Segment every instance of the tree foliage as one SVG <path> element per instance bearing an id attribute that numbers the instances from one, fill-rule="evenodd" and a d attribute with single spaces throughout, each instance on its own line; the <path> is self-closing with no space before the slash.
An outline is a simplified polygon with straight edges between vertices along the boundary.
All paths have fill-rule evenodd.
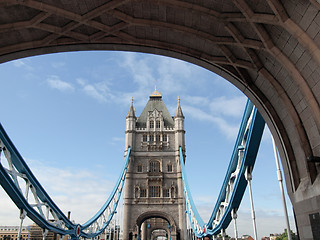
<path id="1" fill-rule="evenodd" d="M 289 238 L 288 239 L 287 229 L 285 229 L 285 232 L 281 234 L 281 235 L 276 238 L 276 240 L 288 240 Z M 299 240 L 298 236 L 291 230 L 290 229 L 292 240 Z"/>

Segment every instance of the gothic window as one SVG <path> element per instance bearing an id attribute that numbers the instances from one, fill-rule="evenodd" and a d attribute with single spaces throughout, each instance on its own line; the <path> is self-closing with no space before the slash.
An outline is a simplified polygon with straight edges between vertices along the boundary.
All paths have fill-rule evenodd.
<path id="1" fill-rule="evenodd" d="M 145 198 L 146 196 L 146 189 L 140 189 L 140 196 L 141 198 Z"/>
<path id="2" fill-rule="evenodd" d="M 142 169 L 142 164 L 140 164 L 142 163 L 138 164 L 137 168 L 137 172 L 141 173 L 143 168 Z"/>
<path id="3" fill-rule="evenodd" d="M 154 135 L 150 135 L 149 138 L 149 142 L 154 142 Z"/>
<path id="4" fill-rule="evenodd" d="M 172 172 L 173 170 L 172 164 L 170 162 L 167 166 L 167 168 L 168 172 Z"/>
<path id="5" fill-rule="evenodd" d="M 169 189 L 163 189 L 163 197 L 167 198 L 170 197 L 170 193 Z"/>
<path id="6" fill-rule="evenodd" d="M 160 197 L 160 193 L 161 187 L 159 186 L 149 186 L 149 197 L 154 198 L 156 197 Z"/>
<path id="7" fill-rule="evenodd" d="M 160 162 L 156 160 L 152 160 L 154 161 L 150 161 L 149 167 L 149 171 L 152 172 L 160 172 Z"/>
<path id="8" fill-rule="evenodd" d="M 167 142 L 167 138 L 168 139 L 166 134 L 164 134 L 163 137 L 163 142 Z"/>
<path id="9" fill-rule="evenodd" d="M 158 119 L 156 122 L 156 128 L 160 128 L 160 121 Z"/>
<path id="10" fill-rule="evenodd" d="M 161 138 L 160 139 L 160 135 L 156 135 L 156 142 L 160 142 Z"/>
<path id="11" fill-rule="evenodd" d="M 147 134 L 144 134 L 143 137 L 143 142 L 147 142 Z"/>
<path id="12" fill-rule="evenodd" d="M 151 120 L 149 122 L 149 127 L 152 129 L 154 129 L 154 122 L 155 121 Z"/>

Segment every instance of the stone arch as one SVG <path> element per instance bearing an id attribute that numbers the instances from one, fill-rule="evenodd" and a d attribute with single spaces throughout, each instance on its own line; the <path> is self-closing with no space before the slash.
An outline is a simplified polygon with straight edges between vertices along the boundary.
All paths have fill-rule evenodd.
<path id="1" fill-rule="evenodd" d="M 139 235 L 141 235 L 140 231 L 143 223 L 149 219 L 157 218 L 165 220 L 168 223 L 162 226 L 156 225 L 151 224 L 150 228 L 148 230 L 149 233 L 153 232 L 153 231 L 158 229 L 162 229 L 166 231 L 170 237 L 170 238 L 173 237 L 173 239 L 180 239 L 176 237 L 181 234 L 180 233 L 180 229 L 178 229 L 176 224 L 173 218 L 170 214 L 164 212 L 156 211 L 149 211 L 151 212 L 146 212 L 142 214 L 137 218 L 136 222 L 136 226 L 138 234 Z"/>
<path id="2" fill-rule="evenodd" d="M 142 223 L 146 220 L 152 218 L 161 218 L 169 222 L 172 227 L 176 227 L 176 224 L 173 218 L 173 217 L 168 214 L 164 212 L 156 211 L 149 211 L 151 212 L 146 212 L 142 214 L 137 218 L 136 223 L 137 226 L 141 226 Z"/>
<path id="3" fill-rule="evenodd" d="M 276 142 L 282 162 L 282 164 L 286 171 L 286 181 L 288 186 L 291 191 L 295 191 L 300 183 L 300 176 L 294 151 L 284 125 L 279 115 L 273 106 L 270 104 L 265 95 L 260 89 L 253 85 L 250 85 L 228 70 L 221 66 L 214 64 L 207 60 L 203 60 L 192 56 L 171 50 L 138 45 L 114 44 L 105 43 L 101 44 L 94 44 L 76 44 L 51 47 L 43 47 L 30 50 L 22 50 L 17 53 L 6 55 L 4 58 L 0 56 L 0 63 L 25 57 L 52 53 L 95 50 L 126 51 L 148 53 L 170 57 L 193 63 L 217 74 L 221 76 L 230 82 L 247 96 L 256 106 L 266 122 Z M 302 128 L 303 137 L 300 141 L 304 143 L 305 152 L 311 154 L 311 147 L 304 130 Z"/>
<path id="4" fill-rule="evenodd" d="M 288 191 L 296 212 L 298 226 L 309 229 L 305 236 L 311 236 L 309 214 L 320 211 L 320 207 L 311 203 L 319 201 L 320 194 L 319 179 L 319 163 L 315 163 L 320 155 L 320 74 L 319 15 L 320 1 L 310 0 L 301 1 L 261 0 L 252 1 L 244 0 L 206 1 L 194 2 L 173 0 L 147 1 L 93 1 L 85 0 L 81 5 L 75 1 L 68 3 L 57 1 L 18 1 L 4 0 L 0 5 L 1 20 L 0 25 L 0 63 L 29 56 L 60 52 L 91 50 L 113 50 L 132 51 L 157 54 L 184 60 L 201 66 L 225 78 L 243 92 L 255 104 L 267 123 L 277 143 L 286 177 Z"/>
<path id="5" fill-rule="evenodd" d="M 272 105 L 268 101 L 266 97 L 262 91 L 253 85 L 249 86 L 247 82 L 245 82 L 228 70 L 221 66 L 214 64 L 206 60 L 205 61 L 198 58 L 171 50 L 161 49 L 145 46 L 120 44 L 110 44 L 79 44 L 65 45 L 52 47 L 38 48 L 30 50 L 23 50 L 17 53 L 8 55 L 7 58 L 0 58 L 0 63 L 4 60 L 4 62 L 25 57 L 53 53 L 78 51 L 97 50 L 126 51 L 148 53 L 170 57 L 186 61 L 200 66 L 221 76 L 230 82 L 247 96 L 256 106 L 266 122 L 277 144 L 283 165 L 286 170 L 287 176 L 286 181 L 292 191 L 294 191 L 298 186 L 300 182 L 300 176 L 295 155 L 288 136 L 280 117 Z M 311 154 L 311 147 L 304 132 L 302 141 L 307 146 L 303 147 L 309 150 L 305 151 Z"/>

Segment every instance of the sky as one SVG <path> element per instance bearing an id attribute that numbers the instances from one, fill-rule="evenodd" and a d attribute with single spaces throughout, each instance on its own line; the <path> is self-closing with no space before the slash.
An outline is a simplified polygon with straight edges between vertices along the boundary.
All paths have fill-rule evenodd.
<path id="1" fill-rule="evenodd" d="M 33 172 L 47 192 L 65 214 L 71 210 L 71 219 L 78 223 L 83 224 L 100 209 L 112 190 L 120 173 L 124 160 L 125 118 L 133 96 L 137 117 L 141 113 L 156 85 L 170 113 L 174 116 L 178 97 L 180 97 L 182 110 L 185 116 L 186 144 L 186 168 L 188 180 L 193 197 L 202 218 L 208 221 L 220 190 L 232 152 L 247 98 L 233 85 L 221 77 L 201 67 L 176 59 L 149 54 L 105 51 L 91 51 L 50 54 L 26 58 L 0 64 L 0 99 L 2 112 L 0 121 L 9 136 Z M 281 196 L 276 174 L 276 168 L 270 132 L 266 126 L 254 169 L 252 185 L 259 239 L 272 233 L 280 233 L 284 231 L 285 225 Z M 0 187 L 0 225 L 19 226 L 19 211 Z M 247 189 L 238 213 L 238 231 L 240 235 L 247 234 L 253 236 L 250 203 Z M 292 206 L 287 198 L 290 221 L 293 231 L 296 232 L 292 215 Z M 226 232 L 233 237 L 233 223 Z M 30 220 L 26 220 L 24 225 L 32 224 Z"/>

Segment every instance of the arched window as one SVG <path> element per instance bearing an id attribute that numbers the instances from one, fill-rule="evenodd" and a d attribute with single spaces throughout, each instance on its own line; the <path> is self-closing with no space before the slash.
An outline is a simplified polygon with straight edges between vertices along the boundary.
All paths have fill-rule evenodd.
<path id="1" fill-rule="evenodd" d="M 149 142 L 154 142 L 155 140 L 154 139 L 154 135 L 151 134 L 149 137 Z"/>
<path id="2" fill-rule="evenodd" d="M 147 134 L 144 134 L 143 137 L 143 142 L 147 142 Z"/>
<path id="3" fill-rule="evenodd" d="M 167 138 L 168 140 L 167 135 L 168 134 L 164 134 L 163 137 L 163 142 L 167 142 Z"/>
<path id="4" fill-rule="evenodd" d="M 167 168 L 168 172 L 172 172 L 173 171 L 173 167 L 171 163 L 170 162 L 167 166 Z"/>
<path id="5" fill-rule="evenodd" d="M 151 120 L 150 119 L 149 124 L 150 129 L 154 129 L 154 120 Z"/>
<path id="6" fill-rule="evenodd" d="M 160 172 L 160 162 L 156 160 L 152 160 L 151 162 L 150 160 L 149 167 L 149 171 L 152 172 Z"/>
<path id="7" fill-rule="evenodd" d="M 156 128 L 159 129 L 160 127 L 160 120 L 156 120 Z"/>

